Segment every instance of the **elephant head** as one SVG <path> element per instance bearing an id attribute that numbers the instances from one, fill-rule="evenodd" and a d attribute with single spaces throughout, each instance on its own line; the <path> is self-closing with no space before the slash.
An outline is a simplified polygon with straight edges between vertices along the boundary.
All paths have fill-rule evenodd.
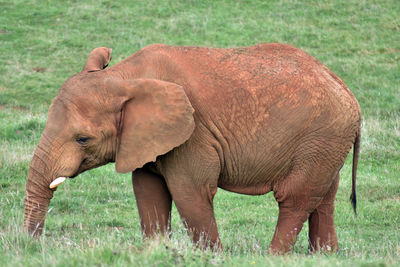
<path id="1" fill-rule="evenodd" d="M 149 78 L 142 79 L 134 75 L 138 69 L 124 67 L 123 74 L 130 73 L 129 79 L 125 79 L 117 65 L 105 70 L 111 58 L 111 48 L 100 47 L 93 50 L 89 56 L 83 70 L 66 81 L 53 101 L 49 109 L 47 123 L 31 163 L 26 187 L 25 200 L 24 227 L 34 236 L 39 237 L 42 231 L 49 203 L 55 189 L 48 186 L 59 177 L 72 178 L 85 171 L 112 162 L 116 162 L 116 171 L 121 172 L 129 172 L 141 167 L 146 163 L 155 160 L 158 155 L 162 155 L 185 142 L 190 136 L 194 130 L 193 109 L 182 87 L 177 84 Z M 141 68 L 140 64 L 133 64 L 137 68 Z"/>

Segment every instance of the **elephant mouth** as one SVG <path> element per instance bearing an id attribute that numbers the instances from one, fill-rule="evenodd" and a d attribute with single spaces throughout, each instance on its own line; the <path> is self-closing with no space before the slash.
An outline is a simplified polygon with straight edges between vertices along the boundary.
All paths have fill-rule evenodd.
<path id="1" fill-rule="evenodd" d="M 88 169 L 85 165 L 87 163 L 87 159 L 85 157 L 85 160 L 84 158 L 75 173 L 67 177 L 73 179 L 79 175 L 79 174 Z"/>
<path id="2" fill-rule="evenodd" d="M 73 179 L 79 175 L 80 174 L 88 170 L 102 166 L 110 162 L 108 161 L 101 162 L 99 163 L 95 163 L 95 164 L 90 162 L 90 160 L 87 160 L 86 158 L 84 159 L 83 159 L 79 167 L 76 171 L 76 172 L 69 176 L 67 177 Z"/>

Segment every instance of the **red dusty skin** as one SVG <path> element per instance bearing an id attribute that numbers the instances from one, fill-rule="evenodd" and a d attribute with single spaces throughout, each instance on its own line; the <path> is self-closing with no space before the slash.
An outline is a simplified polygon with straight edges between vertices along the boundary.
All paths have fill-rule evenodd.
<path id="1" fill-rule="evenodd" d="M 334 201 L 341 169 L 350 150 L 354 144 L 353 185 L 352 201 L 355 207 L 355 183 L 361 128 L 361 112 L 359 104 L 347 86 L 322 63 L 299 49 L 283 44 L 261 44 L 256 46 L 227 49 L 192 47 L 179 47 L 156 44 L 144 48 L 110 68 L 106 68 L 111 58 L 111 49 L 103 47 L 94 49 L 89 56 L 83 70 L 66 81 L 50 107 L 44 133 L 31 164 L 26 190 L 24 226 L 33 236 L 40 236 L 53 190 L 48 187 L 56 177 L 74 177 L 87 170 L 115 161 L 117 172 L 133 172 L 133 184 L 144 235 L 149 236 L 169 230 L 172 199 L 188 231 L 196 245 L 202 242 L 213 248 L 221 247 L 214 214 L 213 199 L 218 187 L 232 192 L 254 195 L 265 194 L 272 191 L 279 206 L 278 224 L 270 247 L 270 252 L 281 253 L 292 251 L 297 237 L 305 221 L 309 220 L 311 250 L 323 249 L 331 252 L 337 250 L 337 238 L 334 223 Z"/>

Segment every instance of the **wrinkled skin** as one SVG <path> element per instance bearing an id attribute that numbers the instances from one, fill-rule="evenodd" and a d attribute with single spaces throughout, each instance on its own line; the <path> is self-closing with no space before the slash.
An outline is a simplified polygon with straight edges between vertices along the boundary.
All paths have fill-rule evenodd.
<path id="1" fill-rule="evenodd" d="M 45 129 L 32 161 L 26 188 L 24 225 L 33 236 L 40 236 L 53 190 L 48 185 L 59 176 L 74 177 L 86 170 L 114 161 L 118 172 L 132 172 L 132 180 L 143 231 L 145 238 L 170 231 L 170 213 L 173 200 L 190 235 L 202 246 L 221 247 L 213 210 L 213 200 L 218 188 L 249 195 L 259 195 L 273 191 L 279 206 L 279 215 L 276 230 L 270 245 L 270 251 L 276 253 L 291 251 L 304 222 L 309 219 L 309 249 L 335 251 L 338 245 L 334 224 L 334 201 L 339 181 L 339 172 L 349 151 L 355 145 L 353 161 L 353 199 L 355 203 L 355 179 L 360 139 L 361 111 L 356 99 L 343 82 L 317 60 L 299 49 L 281 44 L 264 44 L 250 47 L 225 49 L 152 45 L 144 48 L 113 67 L 106 68 L 111 58 L 111 48 L 97 48 L 91 52 L 83 70 L 66 81 L 51 104 Z"/>

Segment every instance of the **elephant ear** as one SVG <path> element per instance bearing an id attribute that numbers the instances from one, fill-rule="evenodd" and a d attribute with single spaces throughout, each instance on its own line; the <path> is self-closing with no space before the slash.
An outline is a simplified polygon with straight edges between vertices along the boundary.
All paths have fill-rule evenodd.
<path id="1" fill-rule="evenodd" d="M 98 47 L 91 51 L 91 52 L 88 57 L 87 61 L 83 69 L 84 72 L 92 72 L 101 70 L 106 68 L 108 65 L 111 59 L 112 50 L 111 48 L 103 47 Z"/>
<path id="2" fill-rule="evenodd" d="M 107 81 L 107 86 L 112 90 L 116 90 L 119 96 L 127 97 L 123 102 L 118 145 L 116 155 L 116 171 L 124 173 L 129 172 L 141 167 L 148 162 L 155 161 L 157 156 L 162 155 L 185 142 L 191 135 L 195 126 L 193 115 L 194 110 L 182 87 L 177 84 L 154 79 L 137 79 L 130 81 L 112 79 Z"/>

